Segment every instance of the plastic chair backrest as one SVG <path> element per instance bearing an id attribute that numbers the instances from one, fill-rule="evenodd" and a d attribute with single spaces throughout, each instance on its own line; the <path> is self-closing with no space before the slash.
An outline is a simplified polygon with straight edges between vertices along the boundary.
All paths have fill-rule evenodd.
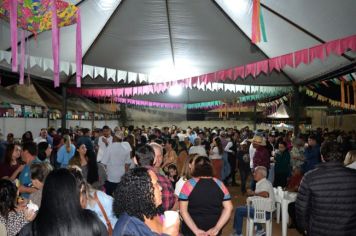
<path id="1" fill-rule="evenodd" d="M 283 190 L 284 189 L 279 189 L 281 188 L 277 189 L 277 193 L 280 198 L 283 199 L 284 198 L 284 194 L 285 194 Z"/>
<path id="2" fill-rule="evenodd" d="M 0 223 L 0 235 L 2 236 L 7 235 L 7 233 L 5 225 L 2 223 Z"/>
<path id="3" fill-rule="evenodd" d="M 253 221 L 256 223 L 265 223 L 267 220 L 266 212 L 273 212 L 275 209 L 275 207 L 272 199 L 270 198 L 256 197 L 257 196 L 254 197 L 249 197 L 247 200 L 248 210 L 248 217 L 252 217 L 249 215 L 250 213 L 250 206 L 251 204 L 254 209 L 254 214 Z"/>

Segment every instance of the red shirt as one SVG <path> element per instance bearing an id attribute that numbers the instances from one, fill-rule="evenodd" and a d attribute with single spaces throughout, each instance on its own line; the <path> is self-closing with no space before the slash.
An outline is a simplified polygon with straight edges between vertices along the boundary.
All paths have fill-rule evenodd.
<path id="1" fill-rule="evenodd" d="M 0 178 L 2 178 L 6 176 L 11 177 L 11 176 L 16 170 L 19 166 L 18 164 L 11 166 L 6 163 L 4 163 L 0 165 Z"/>

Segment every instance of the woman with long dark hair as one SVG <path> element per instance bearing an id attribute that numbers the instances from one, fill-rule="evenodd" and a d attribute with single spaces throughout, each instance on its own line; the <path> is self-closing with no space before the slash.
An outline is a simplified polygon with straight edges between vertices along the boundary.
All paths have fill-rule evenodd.
<path id="1" fill-rule="evenodd" d="M 0 165 L 0 178 L 4 178 L 4 177 L 11 180 L 15 180 L 19 174 L 20 174 L 24 167 L 24 165 L 20 165 L 19 163 L 19 159 L 21 155 L 21 146 L 16 144 L 9 144 L 6 149 L 5 156 L 5 162 L 1 164 Z"/>
<path id="2" fill-rule="evenodd" d="M 75 177 L 67 169 L 63 169 L 54 170 L 48 175 L 44 185 L 42 196 L 41 206 L 34 221 L 26 225 L 21 231 L 19 235 L 22 236 L 43 236 L 47 235 L 68 236 L 78 236 L 82 235 L 91 236 L 107 236 L 108 234 L 104 224 L 100 221 L 94 212 L 82 208 L 80 202 L 80 195 Z"/>
<path id="3" fill-rule="evenodd" d="M 93 188 L 101 190 L 102 189 L 107 178 L 107 176 L 104 168 L 102 164 L 97 163 L 96 156 L 94 152 L 90 150 L 87 150 L 85 144 L 82 144 L 76 151 L 74 156 L 72 160 L 71 160 L 69 164 L 72 165 L 76 165 L 80 167 L 82 171 L 83 175 L 86 180 Z"/>
<path id="4" fill-rule="evenodd" d="M 21 228 L 27 224 L 30 219 L 32 219 L 34 212 L 29 212 L 26 208 L 22 207 L 16 205 L 17 193 L 17 189 L 15 185 L 10 180 L 2 179 L 0 181 L 0 223 L 4 225 L 6 229 L 8 236 L 13 236 L 17 235 Z"/>
<path id="5" fill-rule="evenodd" d="M 213 169 L 209 158 L 204 156 L 198 156 L 193 161 L 193 169 L 191 174 L 194 178 L 189 179 L 183 186 L 179 195 L 179 209 L 184 222 L 182 226 L 182 232 L 184 236 L 197 235 L 221 235 L 222 229 L 229 219 L 233 208 L 230 195 L 223 182 L 218 179 L 213 177 Z"/>
<path id="6" fill-rule="evenodd" d="M 215 177 L 221 180 L 221 175 L 223 166 L 223 162 L 222 157 L 224 151 L 221 140 L 219 137 L 215 137 L 212 142 L 209 154 L 209 159 L 210 157 L 213 168 L 214 177 Z"/>
<path id="7" fill-rule="evenodd" d="M 188 155 L 188 151 L 185 142 L 181 141 L 178 144 L 178 153 L 177 164 L 178 174 L 180 175 L 182 171 L 184 164 L 189 154 Z"/>
<path id="8" fill-rule="evenodd" d="M 166 227 L 159 214 L 160 210 L 159 208 L 162 203 L 161 187 L 158 182 L 158 178 L 154 172 L 142 167 L 130 169 L 130 170 L 122 176 L 120 183 L 114 193 L 114 199 L 113 210 L 115 214 L 119 219 L 115 226 L 113 236 L 132 235 L 156 236 L 164 234 L 165 235 L 177 236 L 179 233 L 179 219 L 171 226 Z"/>

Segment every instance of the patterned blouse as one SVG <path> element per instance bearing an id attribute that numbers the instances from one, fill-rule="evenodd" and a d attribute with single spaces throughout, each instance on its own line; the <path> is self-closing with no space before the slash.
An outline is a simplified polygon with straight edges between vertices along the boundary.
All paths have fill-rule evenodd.
<path id="1" fill-rule="evenodd" d="M 14 236 L 18 234 L 24 225 L 25 226 L 28 222 L 26 219 L 23 211 L 10 211 L 8 215 L 7 219 L 1 215 L 0 216 L 0 222 L 5 225 L 6 230 L 7 232 L 7 236 Z"/>

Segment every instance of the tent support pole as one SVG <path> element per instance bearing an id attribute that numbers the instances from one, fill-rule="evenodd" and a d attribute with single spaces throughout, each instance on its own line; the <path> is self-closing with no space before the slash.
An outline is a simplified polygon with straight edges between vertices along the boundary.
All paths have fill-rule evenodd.
<path id="1" fill-rule="evenodd" d="M 61 124 L 62 134 L 64 130 L 65 128 L 66 130 L 66 122 L 67 106 L 67 89 L 66 85 L 62 85 L 62 115 Z"/>
<path id="2" fill-rule="evenodd" d="M 254 106 L 254 127 L 253 125 L 255 131 L 257 128 L 257 101 Z"/>
<path id="3" fill-rule="evenodd" d="M 299 86 L 294 86 L 293 91 L 293 104 L 294 122 L 294 136 L 297 137 L 299 136 L 299 132 L 300 132 L 299 128 L 300 118 L 300 101 L 301 99 L 299 91 Z"/>

